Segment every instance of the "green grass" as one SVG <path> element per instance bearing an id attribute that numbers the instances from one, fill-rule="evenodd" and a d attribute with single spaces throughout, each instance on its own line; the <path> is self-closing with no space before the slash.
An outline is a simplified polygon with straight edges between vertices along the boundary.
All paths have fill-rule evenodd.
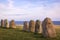
<path id="1" fill-rule="evenodd" d="M 57 31 L 57 37 L 55 38 L 45 38 L 40 34 L 36 34 L 29 32 L 25 32 L 21 30 L 17 29 L 10 29 L 0 28 L 0 40 L 60 40 L 60 30 L 59 29 L 55 30 Z"/>

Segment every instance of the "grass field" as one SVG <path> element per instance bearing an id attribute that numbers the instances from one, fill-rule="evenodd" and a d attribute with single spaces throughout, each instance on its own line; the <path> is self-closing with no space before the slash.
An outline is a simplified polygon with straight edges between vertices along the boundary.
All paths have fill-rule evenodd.
<path id="1" fill-rule="evenodd" d="M 56 27 L 57 37 L 55 38 L 45 38 L 40 34 L 36 34 L 29 32 L 25 32 L 21 30 L 22 28 L 22 26 L 19 30 L 18 28 L 16 29 L 10 29 L 0 28 L 0 40 L 60 40 L 60 27 Z"/>

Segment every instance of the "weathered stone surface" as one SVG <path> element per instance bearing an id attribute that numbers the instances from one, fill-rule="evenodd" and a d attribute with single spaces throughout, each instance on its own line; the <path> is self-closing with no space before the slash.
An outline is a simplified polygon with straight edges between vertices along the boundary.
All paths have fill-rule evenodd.
<path id="1" fill-rule="evenodd" d="M 14 20 L 11 20 L 10 23 L 10 28 L 16 28 L 16 25 Z"/>
<path id="2" fill-rule="evenodd" d="M 9 23 L 7 19 L 5 19 L 4 22 L 4 26 L 5 28 L 9 28 Z"/>
<path id="3" fill-rule="evenodd" d="M 44 37 L 51 37 L 52 38 L 56 37 L 56 32 L 54 27 L 55 27 L 53 23 L 50 18 L 45 18 L 42 24 L 43 34 Z"/>
<path id="4" fill-rule="evenodd" d="M 29 25 L 28 27 L 28 22 L 26 21 L 25 20 L 23 30 L 26 31 L 28 31 Z"/>
<path id="5" fill-rule="evenodd" d="M 34 20 L 30 20 L 29 25 L 29 31 L 31 32 L 35 32 L 35 24 Z"/>
<path id="6" fill-rule="evenodd" d="M 1 27 L 4 27 L 4 20 L 2 18 L 1 23 Z"/>
<path id="7" fill-rule="evenodd" d="M 35 33 L 41 33 L 41 21 L 37 20 L 36 19 L 35 28 Z"/>

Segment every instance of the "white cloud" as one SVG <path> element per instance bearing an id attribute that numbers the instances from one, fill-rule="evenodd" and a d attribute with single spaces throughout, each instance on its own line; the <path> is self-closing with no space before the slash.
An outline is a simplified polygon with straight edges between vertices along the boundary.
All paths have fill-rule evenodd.
<path id="1" fill-rule="evenodd" d="M 47 8 L 46 7 L 47 11 L 46 9 L 47 13 L 46 11 L 48 17 L 54 18 L 60 18 L 59 14 L 60 16 L 60 3 L 53 3 L 49 9 Z M 50 16 L 48 16 L 48 15 L 49 15 Z"/>
<path id="2" fill-rule="evenodd" d="M 49 17 L 53 19 L 51 20 L 56 20 L 54 19 L 60 20 L 59 17 L 60 19 L 60 3 L 54 3 L 50 5 L 45 7 L 43 6 L 39 6 L 32 4 L 28 3 L 30 4 L 26 4 L 21 7 L 14 7 L 13 3 L 15 2 L 12 0 L 8 0 L 8 4 L 6 5 L 5 5 L 1 3 L 0 4 L 0 19 L 6 19 L 6 18 L 10 20 L 12 19 L 19 20 L 27 20 L 34 19 L 34 20 L 38 19 L 42 20 L 46 17 Z M 42 4 L 41 3 L 41 5 L 42 5 Z M 22 15 L 21 16 L 21 14 L 22 14 Z M 26 14 L 26 15 L 25 16 L 25 14 Z"/>
<path id="3" fill-rule="evenodd" d="M 12 0 L 7 0 L 8 2 L 8 8 L 12 8 L 13 6 L 14 1 Z"/>

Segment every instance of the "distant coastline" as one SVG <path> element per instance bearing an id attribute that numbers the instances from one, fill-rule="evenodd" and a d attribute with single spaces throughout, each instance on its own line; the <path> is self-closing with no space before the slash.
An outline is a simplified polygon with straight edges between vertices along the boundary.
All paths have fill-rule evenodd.
<path id="1" fill-rule="evenodd" d="M 18 25 L 23 25 L 24 21 L 16 21 L 14 22 Z M 51 21 L 55 24 L 53 25 L 60 25 L 60 21 Z M 27 22 L 29 22 L 28 20 Z"/>
<path id="2" fill-rule="evenodd" d="M 24 21 L 15 21 L 16 25 L 23 25 L 24 23 Z M 51 21 L 55 24 L 53 25 L 60 25 L 60 21 Z M 28 20 L 27 22 L 29 22 Z M 0 23 L 0 25 L 1 25 L 1 24 Z"/>

